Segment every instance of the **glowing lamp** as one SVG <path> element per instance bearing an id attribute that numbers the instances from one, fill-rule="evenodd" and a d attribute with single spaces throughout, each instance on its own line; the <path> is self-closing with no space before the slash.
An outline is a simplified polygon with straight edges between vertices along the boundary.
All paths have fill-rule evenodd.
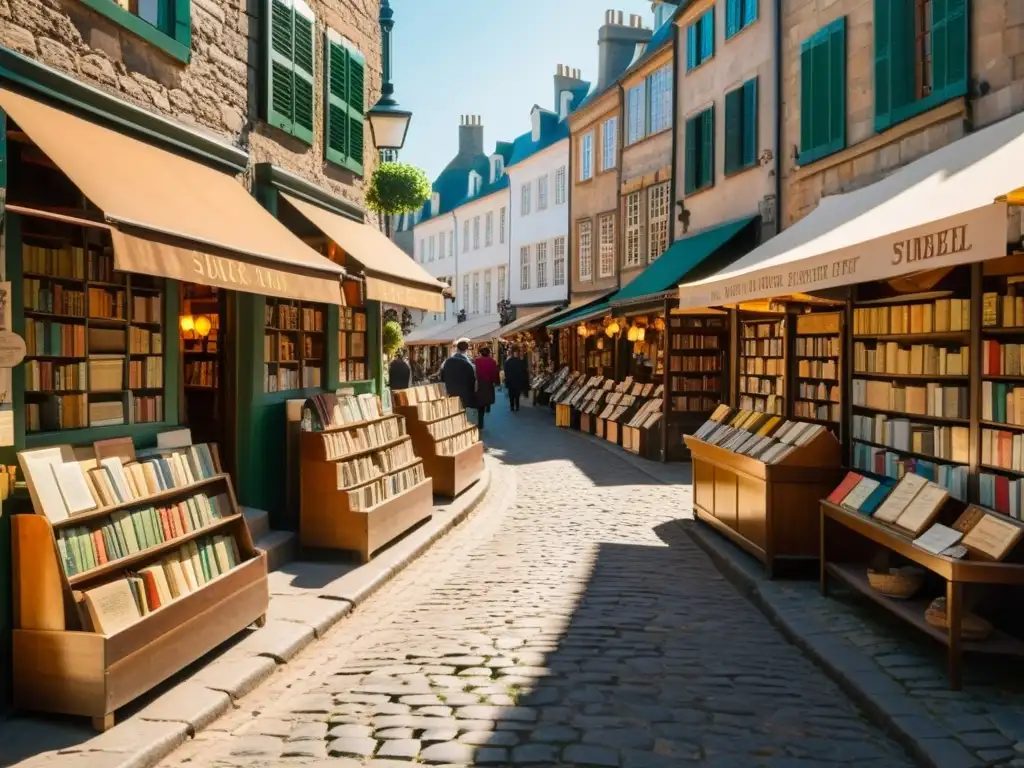
<path id="1" fill-rule="evenodd" d="M 206 337 L 210 332 L 212 325 L 209 317 L 202 315 L 194 319 L 194 328 L 197 334 L 202 337 Z"/>
<path id="2" fill-rule="evenodd" d="M 640 342 L 644 341 L 645 337 L 645 328 L 641 326 L 636 328 L 636 338 L 635 340 Z"/>
<path id="3" fill-rule="evenodd" d="M 182 315 L 179 322 L 181 330 L 184 332 L 188 332 L 194 330 L 194 318 L 190 315 Z"/>

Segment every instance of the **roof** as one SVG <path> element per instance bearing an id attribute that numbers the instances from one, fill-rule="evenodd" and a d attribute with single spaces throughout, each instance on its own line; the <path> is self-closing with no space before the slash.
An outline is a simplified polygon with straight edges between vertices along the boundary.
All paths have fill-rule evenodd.
<path id="1" fill-rule="evenodd" d="M 431 204 L 429 200 L 424 204 L 418 225 L 446 214 L 470 202 L 487 196 L 508 187 L 508 177 L 504 172 L 495 183 L 488 183 L 491 173 L 491 156 L 496 155 L 502 156 L 506 167 L 513 152 L 514 142 L 498 141 L 492 154 L 457 155 L 441 173 L 432 185 L 432 191 L 440 194 L 440 204 L 436 214 L 431 215 Z M 485 182 L 476 195 L 468 195 L 469 177 L 472 171 L 478 173 Z"/>
<path id="2" fill-rule="evenodd" d="M 568 120 L 559 120 L 558 115 L 547 110 L 540 110 L 540 138 L 534 142 L 532 129 L 516 138 L 514 142 L 514 148 L 508 165 L 513 166 L 523 161 L 560 141 L 569 137 Z"/>

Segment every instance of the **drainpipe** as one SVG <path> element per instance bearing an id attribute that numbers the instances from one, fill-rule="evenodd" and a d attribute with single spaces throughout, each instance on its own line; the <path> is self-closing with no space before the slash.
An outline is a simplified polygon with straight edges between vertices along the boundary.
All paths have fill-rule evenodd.
<path id="1" fill-rule="evenodd" d="M 452 238 L 454 242 L 455 272 L 453 280 L 456 299 L 453 305 L 453 314 L 457 316 L 461 288 L 461 284 L 459 270 L 459 256 L 461 243 L 459 241 L 459 232 L 458 223 L 455 210 L 451 212 L 453 224 L 453 234 Z M 447 313 L 445 318 L 447 321 Z"/>
<path id="2" fill-rule="evenodd" d="M 775 91 L 775 218 L 776 235 L 782 228 L 783 206 L 783 181 L 782 177 L 783 159 L 783 115 L 782 100 L 783 76 L 783 58 L 782 0 L 777 0 L 774 4 L 774 30 Z"/>
<path id="3" fill-rule="evenodd" d="M 669 220 L 669 247 L 675 242 L 677 181 L 679 132 L 678 128 L 680 91 L 679 62 L 680 47 L 679 43 L 680 31 L 679 26 L 674 26 L 673 35 L 673 44 L 672 101 L 672 132 L 670 191 Z M 666 388 L 666 399 L 668 397 Z"/>

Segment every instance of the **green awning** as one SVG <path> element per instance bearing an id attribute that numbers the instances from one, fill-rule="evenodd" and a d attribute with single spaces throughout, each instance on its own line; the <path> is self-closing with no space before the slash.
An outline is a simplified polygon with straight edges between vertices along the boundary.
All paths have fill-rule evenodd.
<path id="1" fill-rule="evenodd" d="M 605 299 L 596 304 L 585 307 L 560 318 L 546 327 L 556 329 L 564 327 L 598 316 L 601 316 L 610 311 L 609 299 Z"/>
<path id="2" fill-rule="evenodd" d="M 627 303 L 639 303 L 647 297 L 653 299 L 666 292 L 672 290 L 693 270 L 732 239 L 752 221 L 754 217 L 745 217 L 718 226 L 705 229 L 675 242 L 672 246 L 625 287 L 612 296 L 609 301 L 612 306 Z"/>

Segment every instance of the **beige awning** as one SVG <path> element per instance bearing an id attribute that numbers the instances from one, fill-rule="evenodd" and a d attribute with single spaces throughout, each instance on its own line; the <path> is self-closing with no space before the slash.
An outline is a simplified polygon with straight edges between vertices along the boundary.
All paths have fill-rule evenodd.
<path id="1" fill-rule="evenodd" d="M 366 269 L 366 295 L 368 299 L 434 312 L 444 312 L 444 299 L 442 292 L 447 286 L 433 277 L 382 233 L 372 226 L 349 219 L 282 192 L 281 196 L 344 251 Z"/>
<path id="2" fill-rule="evenodd" d="M 529 330 L 543 323 L 551 318 L 556 312 L 560 311 L 561 304 L 552 305 L 532 308 L 533 312 L 517 319 L 506 325 L 497 329 L 494 336 L 498 338 L 502 338 L 509 335 Z"/>
<path id="3" fill-rule="evenodd" d="M 0 87 L 0 107 L 99 209 L 113 226 L 115 268 L 270 296 L 343 304 L 340 279 L 345 270 L 314 251 L 265 210 L 235 177 Z"/>
<path id="4" fill-rule="evenodd" d="M 892 279 L 906 274 L 1005 256 L 1008 239 L 1007 202 L 992 202 L 1020 186 L 1024 176 L 1024 114 L 1020 114 L 955 141 L 911 163 L 881 181 L 847 193 L 824 197 L 813 212 L 711 278 L 679 286 L 680 306 L 719 306 L 801 292 L 806 293 L 850 284 Z"/>

